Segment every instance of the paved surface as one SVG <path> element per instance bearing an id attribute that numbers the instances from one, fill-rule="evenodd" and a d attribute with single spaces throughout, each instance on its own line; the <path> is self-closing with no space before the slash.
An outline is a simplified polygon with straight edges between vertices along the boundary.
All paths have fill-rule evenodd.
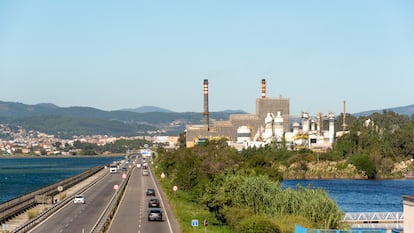
<path id="1" fill-rule="evenodd" d="M 160 191 L 154 178 L 152 173 L 150 172 L 149 176 L 142 176 L 142 169 L 134 167 L 126 190 L 109 229 L 109 233 L 117 233 L 121 232 L 126 233 L 153 233 L 177 233 L 181 232 L 177 222 L 173 216 L 170 208 L 164 196 Z M 161 206 L 163 213 L 163 221 L 160 222 L 156 221 L 147 221 L 148 201 L 153 196 L 146 196 L 146 188 L 154 188 L 156 191 L 156 198 L 160 199 Z"/>
<path id="2" fill-rule="evenodd" d="M 122 179 L 120 172 L 116 174 L 111 174 L 107 175 L 90 189 L 83 193 L 86 200 L 86 204 L 74 204 L 73 201 L 69 202 L 66 206 L 51 216 L 44 222 L 29 232 L 40 233 L 63 233 L 90 232 L 90 231 L 97 221 L 115 192 L 113 186 L 120 183 Z"/>

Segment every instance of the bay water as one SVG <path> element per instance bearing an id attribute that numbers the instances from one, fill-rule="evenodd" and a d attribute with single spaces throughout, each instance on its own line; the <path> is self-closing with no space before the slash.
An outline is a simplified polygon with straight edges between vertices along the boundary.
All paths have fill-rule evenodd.
<path id="1" fill-rule="evenodd" d="M 403 195 L 414 195 L 414 179 L 382 180 L 359 180 L 337 179 L 333 179 L 331 180 L 286 180 L 282 182 L 282 187 L 287 188 L 296 188 L 296 186 L 319 188 L 326 190 L 330 197 L 333 198 L 344 212 L 403 212 Z"/>
<path id="2" fill-rule="evenodd" d="M 91 157 L 36 157 L 0 158 L 0 203 L 4 202 L 44 187 L 60 181 L 80 173 L 96 166 L 110 164 L 112 161 L 124 159 L 124 156 L 105 156 L 107 157 L 97 156 Z"/>

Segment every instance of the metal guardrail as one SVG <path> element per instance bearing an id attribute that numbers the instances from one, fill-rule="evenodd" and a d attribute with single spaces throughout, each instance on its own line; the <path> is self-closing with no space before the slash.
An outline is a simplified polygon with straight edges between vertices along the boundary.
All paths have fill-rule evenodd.
<path id="1" fill-rule="evenodd" d="M 21 233 L 26 232 L 34 227 L 38 224 L 43 221 L 52 214 L 64 206 L 69 202 L 73 200 L 74 196 L 73 194 L 72 196 L 68 197 L 67 196 L 64 200 L 57 203 L 52 206 L 52 207 L 45 211 L 40 213 L 39 215 L 20 226 L 16 228 L 13 232 L 14 233 Z M 89 174 L 88 176 L 82 179 L 83 180 L 88 177 L 96 173 L 104 168 L 103 166 L 99 166 L 94 168 L 88 170 L 88 171 L 84 172 L 84 175 Z M 82 193 L 83 192 L 88 189 L 96 183 L 103 179 L 107 174 L 104 175 L 93 182 L 88 184 L 81 188 L 78 192 Z M 78 182 L 82 180 L 78 180 Z"/>
<path id="2" fill-rule="evenodd" d="M 56 183 L 37 190 L 0 204 L 0 223 L 4 223 L 9 219 L 36 205 L 37 204 L 35 198 L 36 196 L 41 195 L 53 196 L 59 193 L 58 188 L 60 185 L 65 189 L 70 187 L 92 175 L 104 168 L 104 166 L 98 166 L 88 170 L 77 175 Z"/>
<path id="3" fill-rule="evenodd" d="M 343 219 L 344 222 L 351 223 L 402 223 L 404 220 L 404 213 L 402 212 L 352 212 L 348 212 L 350 213 L 345 213 L 345 215 Z"/>

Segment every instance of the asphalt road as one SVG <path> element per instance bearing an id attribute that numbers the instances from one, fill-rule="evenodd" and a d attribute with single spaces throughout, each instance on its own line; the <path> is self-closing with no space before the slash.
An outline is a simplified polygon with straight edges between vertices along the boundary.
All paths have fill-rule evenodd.
<path id="1" fill-rule="evenodd" d="M 142 169 L 132 165 L 131 175 L 122 199 L 114 216 L 109 229 L 109 233 L 172 233 L 181 233 L 179 225 L 172 213 L 164 194 L 161 191 L 150 169 L 149 176 L 142 176 Z M 114 185 L 122 183 L 122 176 L 123 172 L 112 174 L 108 174 L 100 181 L 82 194 L 85 196 L 86 204 L 74 204 L 72 200 L 65 206 L 29 232 L 34 233 L 89 233 L 98 220 L 115 193 Z M 148 202 L 151 197 L 146 195 L 146 188 L 154 188 L 156 192 L 156 196 L 160 201 L 160 206 L 163 212 L 163 221 L 147 221 Z"/>
<path id="2" fill-rule="evenodd" d="M 109 174 L 91 188 L 82 194 L 85 196 L 86 204 L 74 204 L 72 200 L 64 207 L 29 232 L 34 233 L 78 233 L 89 232 L 96 223 L 115 192 L 114 187 L 115 184 L 120 184 L 122 180 L 121 172 L 114 174 Z"/>
<path id="3" fill-rule="evenodd" d="M 126 190 L 108 231 L 110 233 L 117 233 L 121 232 L 126 233 L 177 233 L 181 232 L 178 224 L 172 214 L 168 203 L 164 197 L 164 195 L 159 188 L 151 171 L 148 176 L 142 176 L 142 169 L 134 167 Z M 146 196 L 146 188 L 154 188 L 156 192 L 156 196 L 155 197 L 159 199 L 163 214 L 163 221 L 147 221 L 148 201 L 153 196 Z"/>

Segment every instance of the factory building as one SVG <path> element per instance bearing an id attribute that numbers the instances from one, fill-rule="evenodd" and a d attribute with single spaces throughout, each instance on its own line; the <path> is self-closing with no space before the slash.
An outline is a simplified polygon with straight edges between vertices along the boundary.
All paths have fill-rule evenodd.
<path id="1" fill-rule="evenodd" d="M 289 99 L 280 97 L 278 98 L 267 98 L 266 91 L 266 80 L 262 78 L 261 85 L 261 98 L 256 99 L 256 114 L 231 114 L 228 121 L 214 121 L 212 126 L 210 126 L 208 107 L 208 80 L 204 80 L 203 86 L 204 102 L 204 111 L 203 116 L 204 120 L 204 124 L 200 125 L 186 125 L 186 147 L 192 147 L 196 144 L 201 143 L 207 140 L 222 138 L 227 138 L 229 145 L 239 150 L 251 147 L 261 147 L 271 143 L 284 143 L 288 148 L 293 150 L 303 148 L 308 148 L 317 151 L 324 151 L 331 147 L 336 138 L 346 131 L 335 132 L 334 126 L 335 120 L 334 112 L 324 116 L 320 112 L 315 117 L 311 117 L 308 112 L 303 112 L 299 121 L 295 121 L 290 126 L 290 112 Z M 328 130 L 323 130 L 324 122 L 328 122 Z M 344 101 L 344 116 L 345 114 L 345 103 Z M 344 126 L 346 125 L 344 120 Z"/>
<path id="2" fill-rule="evenodd" d="M 270 113 L 275 115 L 284 120 L 279 120 L 280 125 L 279 128 L 279 133 L 282 126 L 284 133 L 290 130 L 290 115 L 289 99 L 280 97 L 278 98 L 267 98 L 266 93 L 266 79 L 261 79 L 261 98 L 256 99 L 256 114 L 231 114 L 228 121 L 214 121 L 212 127 L 210 127 L 208 108 L 208 80 L 204 80 L 203 84 L 204 104 L 204 125 L 186 125 L 186 146 L 191 147 L 198 143 L 200 140 L 222 137 L 226 138 L 230 141 L 237 141 L 238 137 L 238 131 L 241 127 L 250 133 L 250 140 L 255 138 L 259 140 L 259 135 L 262 130 L 263 123 Z M 246 131 L 244 134 L 246 137 Z"/>

